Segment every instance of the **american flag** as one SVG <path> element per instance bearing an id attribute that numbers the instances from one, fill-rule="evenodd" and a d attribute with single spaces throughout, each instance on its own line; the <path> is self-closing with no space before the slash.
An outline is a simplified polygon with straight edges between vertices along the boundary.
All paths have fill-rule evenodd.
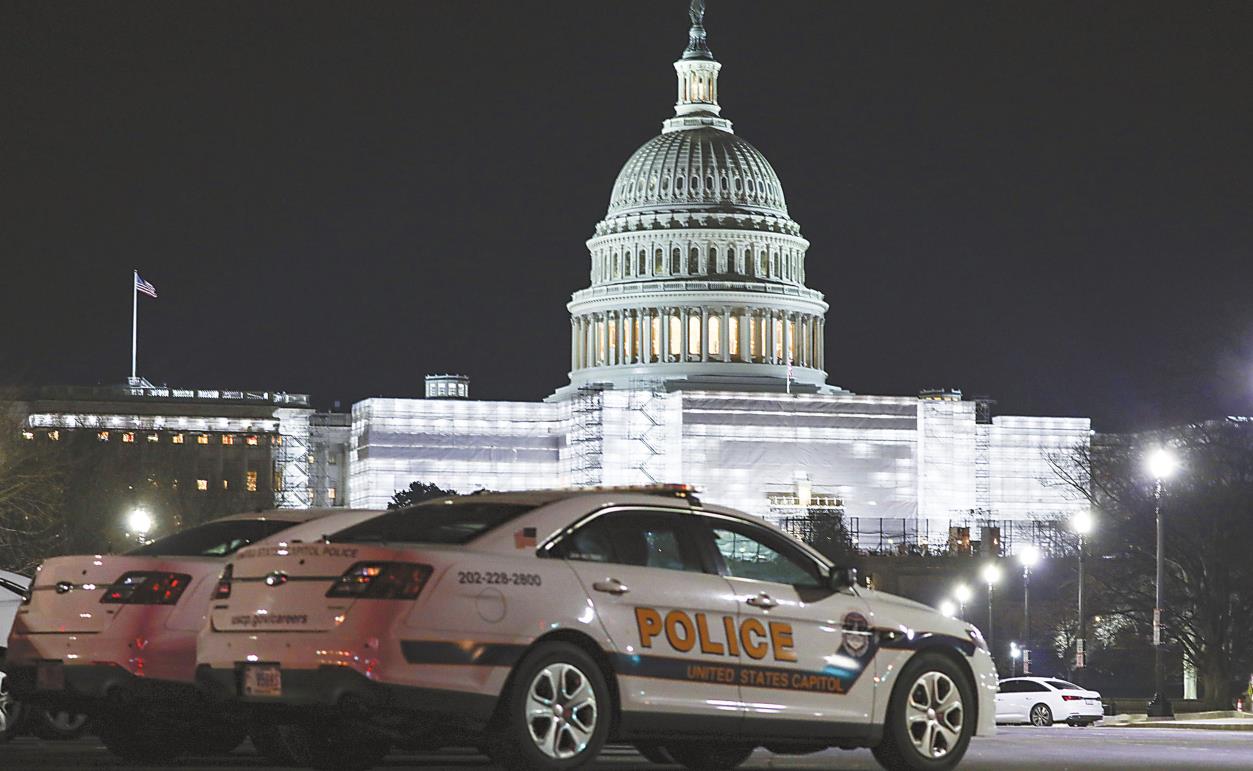
<path id="1" fill-rule="evenodd" d="M 136 271 L 135 276 L 135 289 L 139 292 L 143 293 L 151 297 L 155 298 L 158 296 L 154 285 L 142 279 Z"/>

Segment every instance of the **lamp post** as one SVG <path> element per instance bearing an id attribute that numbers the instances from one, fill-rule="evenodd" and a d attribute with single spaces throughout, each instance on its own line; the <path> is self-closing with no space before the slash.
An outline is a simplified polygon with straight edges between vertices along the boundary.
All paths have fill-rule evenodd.
<path id="1" fill-rule="evenodd" d="M 1022 631 L 1023 649 L 1030 650 L 1031 646 L 1029 592 L 1030 572 L 1032 567 L 1038 563 L 1040 558 L 1040 553 L 1038 548 L 1032 544 L 1027 544 L 1019 551 L 1018 558 L 1023 568 L 1024 606 L 1023 626 Z M 1026 668 L 1024 658 L 1024 675 Z"/>
<path id="2" fill-rule="evenodd" d="M 1001 575 L 1000 567 L 994 563 L 988 563 L 983 568 L 980 574 L 987 586 L 988 618 L 986 641 L 990 650 L 992 649 L 993 631 L 993 594 L 995 584 L 999 582 Z"/>
<path id="3" fill-rule="evenodd" d="M 1082 671 L 1086 668 L 1086 641 L 1087 625 L 1084 605 L 1085 591 L 1085 537 L 1091 532 L 1093 525 L 1093 518 L 1091 512 L 1086 509 L 1078 512 L 1072 517 L 1071 525 L 1078 537 L 1078 582 L 1077 593 L 1078 635 L 1076 641 L 1076 649 L 1075 664 L 1076 676 L 1080 676 Z"/>
<path id="4" fill-rule="evenodd" d="M 970 587 L 965 584 L 958 584 L 954 589 L 953 597 L 958 604 L 961 618 L 966 618 L 966 606 L 971 598 L 972 594 Z"/>
<path id="5" fill-rule="evenodd" d="M 1147 706 L 1148 717 L 1173 717 L 1173 708 L 1165 693 L 1164 656 L 1164 643 L 1161 632 L 1161 619 L 1164 602 L 1164 522 L 1161 506 L 1163 480 L 1171 475 L 1176 469 L 1178 464 L 1176 458 L 1169 450 L 1159 447 L 1150 453 L 1146 458 L 1147 469 L 1154 479 L 1154 506 L 1156 526 L 1156 548 L 1155 605 L 1153 613 L 1154 676 L 1155 694 Z"/>

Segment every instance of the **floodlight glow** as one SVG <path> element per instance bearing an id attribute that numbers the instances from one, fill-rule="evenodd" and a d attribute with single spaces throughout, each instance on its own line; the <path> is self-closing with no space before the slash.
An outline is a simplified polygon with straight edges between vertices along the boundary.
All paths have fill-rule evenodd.
<path id="1" fill-rule="evenodd" d="M 1087 509 L 1078 511 L 1074 514 L 1071 521 L 1072 529 L 1079 535 L 1087 535 L 1092 531 L 1094 524 L 1093 518 L 1091 512 Z"/>
<path id="2" fill-rule="evenodd" d="M 136 508 L 129 513 L 127 520 L 127 525 L 129 530 L 138 535 L 143 536 L 152 530 L 154 523 L 152 516 L 144 509 L 140 508 Z"/>
<path id="3" fill-rule="evenodd" d="M 952 618 L 956 616 L 957 608 L 955 604 L 950 600 L 945 599 L 939 605 L 939 612 L 946 617 Z"/>
<path id="4" fill-rule="evenodd" d="M 998 583 L 1001 577 L 1001 572 L 1000 567 L 993 563 L 989 563 L 981 570 L 981 575 L 985 583 L 990 586 Z"/>
<path id="5" fill-rule="evenodd" d="M 1031 568 L 1039 562 L 1040 558 L 1040 551 L 1036 546 L 1029 544 L 1021 549 L 1018 555 L 1019 562 L 1026 568 Z"/>
<path id="6" fill-rule="evenodd" d="M 1165 448 L 1159 447 L 1149 453 L 1146 460 L 1146 466 L 1150 474 L 1158 481 L 1168 478 L 1178 467 L 1178 460 L 1172 452 Z"/>
<path id="7" fill-rule="evenodd" d="M 1010 654 L 1012 658 L 1016 659 L 1020 658 L 1021 654 L 1021 650 L 1016 643 L 1011 643 L 1011 647 Z"/>
<path id="8" fill-rule="evenodd" d="M 969 586 L 965 584 L 958 584 L 954 589 L 954 596 L 958 603 L 965 605 L 971 598 L 972 592 Z"/>

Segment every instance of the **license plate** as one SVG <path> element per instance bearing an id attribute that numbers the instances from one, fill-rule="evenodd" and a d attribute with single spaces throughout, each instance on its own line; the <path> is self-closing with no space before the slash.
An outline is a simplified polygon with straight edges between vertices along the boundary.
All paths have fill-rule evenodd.
<path id="1" fill-rule="evenodd" d="M 243 687 L 243 696 L 280 696 L 282 692 L 282 682 L 280 666 L 276 664 L 267 664 L 265 665 L 250 665 L 244 668 Z"/>
<path id="2" fill-rule="evenodd" d="M 63 663 L 59 661 L 43 661 L 37 663 L 36 672 L 36 689 L 43 691 L 60 691 L 65 689 L 65 680 Z"/>
<path id="3" fill-rule="evenodd" d="M 1095 705 L 1098 703 L 1097 700 L 1093 699 L 1086 699 L 1085 698 L 1084 703 L 1090 705 Z"/>

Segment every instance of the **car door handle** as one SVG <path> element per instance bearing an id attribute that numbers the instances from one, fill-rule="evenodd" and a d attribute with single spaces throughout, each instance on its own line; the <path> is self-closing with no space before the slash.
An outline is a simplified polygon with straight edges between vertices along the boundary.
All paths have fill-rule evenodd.
<path id="1" fill-rule="evenodd" d="M 615 595 L 621 595 L 630 591 L 629 587 L 613 577 L 602 581 L 596 582 L 592 584 L 594 590 Z"/>
<path id="2" fill-rule="evenodd" d="M 776 607 L 779 603 L 767 594 L 763 592 L 750 597 L 745 601 L 750 605 L 761 608 L 768 609 Z"/>

